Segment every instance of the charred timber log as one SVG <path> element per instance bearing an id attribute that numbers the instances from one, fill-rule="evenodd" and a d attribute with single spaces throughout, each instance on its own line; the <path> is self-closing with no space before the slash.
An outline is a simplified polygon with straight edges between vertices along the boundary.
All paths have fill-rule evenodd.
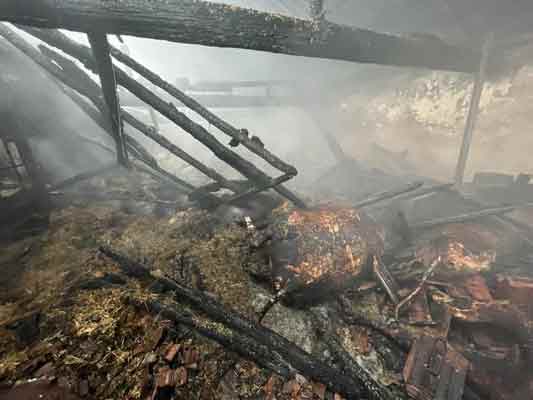
<path id="1" fill-rule="evenodd" d="M 108 109 L 111 122 L 113 136 L 116 142 L 117 158 L 119 163 L 126 166 L 128 165 L 128 159 L 123 129 L 123 125 L 120 112 L 120 107 L 117 92 L 117 84 L 114 69 L 109 51 L 109 45 L 106 34 L 98 31 L 89 33 L 88 36 L 92 51 L 96 61 L 97 69 L 100 79 L 104 98 Z"/>
<path id="2" fill-rule="evenodd" d="M 350 288 L 356 287 L 360 282 L 360 278 L 352 276 L 348 274 L 342 274 L 339 276 L 334 276 L 330 274 L 325 274 L 309 284 L 301 284 L 291 285 L 281 290 L 265 304 L 260 313 L 259 320 L 261 322 L 272 308 L 272 307 L 280 302 L 286 306 L 301 309 L 305 309 L 322 304 L 337 297 Z"/>
<path id="3" fill-rule="evenodd" d="M 190 119 L 184 114 L 178 111 L 172 103 L 166 103 L 150 90 L 132 78 L 119 68 L 115 66 L 115 71 L 118 83 L 147 104 L 152 107 L 192 136 L 212 151 L 215 156 L 225 162 L 236 170 L 259 186 L 272 184 L 272 179 L 252 164 L 233 151 L 227 148 L 221 143 L 203 127 Z M 22 27 L 25 31 L 81 61 L 91 71 L 96 71 L 95 61 L 91 53 L 90 49 L 73 41 L 58 31 L 51 31 Z M 305 207 L 305 203 L 291 192 L 284 189 L 282 194 L 299 207 Z"/>
<path id="4" fill-rule="evenodd" d="M 174 292 L 178 300 L 186 303 L 199 312 L 203 313 L 216 323 L 226 328 L 225 337 L 219 339 L 222 345 L 231 344 L 227 339 L 236 338 L 235 345 L 232 349 L 249 358 L 261 365 L 270 368 L 266 364 L 284 365 L 291 374 L 298 371 L 313 380 L 321 382 L 333 391 L 341 394 L 350 399 L 359 399 L 362 391 L 371 389 L 360 386 L 359 378 L 341 374 L 338 370 L 318 360 L 285 338 L 265 327 L 259 325 L 232 311 L 225 308 L 215 300 L 196 290 L 181 285 L 177 282 L 164 277 L 154 277 L 146 267 L 107 247 L 101 247 L 100 251 L 118 264 L 125 274 L 137 278 L 155 280 L 160 289 Z M 269 350 L 256 356 L 257 349 L 262 348 Z M 197 322 L 193 327 L 206 325 Z M 218 330 L 219 336 L 224 330 Z M 213 335 L 211 339 L 218 340 Z M 252 350 L 247 349 L 251 344 Z M 207 327 L 213 325 L 207 323 Z"/>
<path id="5" fill-rule="evenodd" d="M 356 62 L 438 69 L 474 73 L 479 65 L 480 55 L 472 50 L 449 45 L 439 39 L 426 37 L 410 38 L 377 33 L 369 30 L 353 28 L 324 21 L 318 28 L 314 20 L 305 20 L 222 4 L 189 0 L 125 0 L 121 1 L 91 0 L 3 0 L 0 4 L 0 14 L 5 21 L 46 28 L 62 28 L 76 31 L 87 32 L 97 29 L 107 33 L 136 36 L 210 46 L 239 48 L 302 56 L 342 60 Z"/>
<path id="6" fill-rule="evenodd" d="M 73 62 L 59 55 L 46 47 L 40 45 L 40 49 L 50 56 L 52 54 L 58 55 L 54 59 L 61 67 L 53 63 L 49 58 L 38 51 L 21 37 L 4 24 L 0 24 L 0 36 L 4 37 L 11 44 L 50 74 L 52 77 L 66 86 L 90 99 L 100 111 L 93 108 L 83 99 L 68 89 L 65 93 L 92 119 L 108 133 L 111 135 L 111 129 L 109 125 L 109 120 L 102 115 L 106 112 L 103 102 L 100 97 L 101 92 L 97 84 L 89 77 L 85 74 L 81 74 L 77 75 L 72 73 L 77 67 Z M 167 180 L 177 185 L 177 188 L 185 188 L 189 191 L 196 189 L 193 186 L 169 173 L 160 168 L 156 161 L 135 139 L 126 134 L 127 145 L 129 150 L 138 155 L 138 159 Z M 60 90 L 64 90 L 63 86 L 59 85 Z"/>

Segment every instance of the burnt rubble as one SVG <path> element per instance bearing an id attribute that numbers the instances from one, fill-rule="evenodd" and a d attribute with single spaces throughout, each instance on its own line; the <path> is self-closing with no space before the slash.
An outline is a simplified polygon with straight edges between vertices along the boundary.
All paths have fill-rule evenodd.
<path id="1" fill-rule="evenodd" d="M 533 285 L 526 268 L 507 274 L 496 266 L 497 255 L 516 250 L 513 242 L 525 240 L 523 233 L 509 232 L 486 217 L 469 222 L 453 223 L 414 232 L 409 248 L 387 253 L 390 232 L 363 210 L 319 205 L 303 211 L 283 202 L 261 223 L 246 219 L 228 224 L 206 211 L 187 209 L 169 217 L 140 216 L 117 210 L 110 204 L 102 208 L 75 208 L 53 211 L 52 237 L 29 239 L 29 251 L 14 241 L 3 264 L 14 271 L 4 298 L 8 301 L 23 304 L 21 311 L 8 311 L 11 317 L 2 322 L 3 340 L 12 360 L 3 363 L 2 378 L 9 382 L 42 374 L 45 367 L 49 386 L 69 389 L 73 396 L 130 396 L 138 390 L 148 396 L 171 398 L 178 393 L 204 393 L 208 385 L 222 385 L 228 393 L 243 395 L 248 378 L 253 394 L 283 398 L 381 398 L 450 399 L 507 398 L 528 392 L 530 352 L 530 295 Z M 39 258 L 54 260 L 53 279 L 47 279 L 48 288 L 35 297 L 29 279 Z M 115 368 L 114 384 L 104 386 L 102 380 L 109 369 Z M 125 357 L 106 356 L 103 342 Z M 211 376 L 214 360 L 228 366 Z M 253 379 L 249 375 L 254 368 L 261 370 Z M 23 270 L 15 271 L 21 262 L 28 266 Z M 512 379 L 513 385 L 503 384 L 503 378 Z M 31 293 L 17 292 L 19 285 Z M 180 354 L 187 349 L 196 355 Z M 494 382 L 502 383 L 495 392 Z"/>
<path id="2" fill-rule="evenodd" d="M 28 61 L 89 120 L 107 136 L 98 138 L 67 135 L 73 143 L 96 149 L 106 157 L 69 176 L 53 179 L 33 152 L 31 125 L 25 118 L 14 119 L 15 112 L 3 114 L 0 133 L 0 400 L 37 398 L 170 400 L 191 399 L 338 400 L 342 399 L 489 400 L 528 399 L 533 398 L 533 276 L 530 267 L 533 256 L 533 227 L 516 218 L 533 204 L 530 175 L 478 174 L 470 184 L 462 182 L 489 59 L 490 39 L 482 52 L 449 45 L 437 38 L 392 36 L 327 22 L 323 1 L 312 1 L 309 21 L 207 2 L 181 1 L 29 1 L 23 5 L 7 0 L 0 4 L 0 18 L 18 25 L 0 24 L 1 44 Z M 272 151 L 252 132 L 227 122 L 187 92 L 186 85 L 170 83 L 108 42 L 108 34 L 131 34 L 175 41 L 388 65 L 438 68 L 477 74 L 455 183 L 440 182 L 415 174 L 404 155 L 374 145 L 373 150 L 398 175 L 368 167 L 345 152 L 317 111 L 320 102 L 303 108 L 315 120 L 336 162 L 304 196 L 288 187 L 299 171 Z M 172 142 L 158 126 L 158 115 L 185 132 L 241 177 L 235 180 Z M 208 180 L 200 184 L 188 174 L 165 169 L 149 145 L 156 144 Z M 196 83 L 200 91 L 264 84 L 256 82 Z M 182 104 L 229 138 L 223 140 L 181 110 Z M 125 103 L 148 106 L 153 126 L 136 116 Z M 82 45 L 60 31 L 63 27 L 87 33 L 90 46 Z M 191 28 L 203 26 L 203 38 Z"/>

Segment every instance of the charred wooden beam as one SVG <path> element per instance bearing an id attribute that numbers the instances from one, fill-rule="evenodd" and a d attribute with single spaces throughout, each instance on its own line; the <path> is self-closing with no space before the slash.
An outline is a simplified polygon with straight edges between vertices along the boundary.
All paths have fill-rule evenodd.
<path id="1" fill-rule="evenodd" d="M 205 91 L 210 92 L 231 92 L 235 89 L 242 88 L 261 88 L 284 87 L 294 86 L 294 82 L 285 80 L 258 80 L 236 81 L 198 81 L 193 84 L 191 84 L 185 79 L 183 84 L 178 85 L 181 91 L 186 91 L 201 92 Z"/>
<path id="2" fill-rule="evenodd" d="M 114 67 L 109 52 L 109 45 L 106 34 L 100 31 L 95 31 L 88 34 L 89 41 L 91 45 L 92 52 L 96 61 L 97 69 L 100 79 L 104 97 L 110 116 L 113 135 L 116 143 L 117 157 L 119 163 L 126 166 L 128 165 L 128 159 L 123 130 L 123 124 L 121 119 L 120 108 L 117 92 L 117 84 L 115 76 Z"/>
<path id="3" fill-rule="evenodd" d="M 236 128 L 213 113 L 199 103 L 194 99 L 183 92 L 173 85 L 165 81 L 156 74 L 140 64 L 126 54 L 113 47 L 111 50 L 114 58 L 123 63 L 135 71 L 155 85 L 159 87 L 207 120 L 210 123 L 255 154 L 262 158 L 270 164 L 286 174 L 281 178 L 273 180 L 262 185 L 259 187 L 273 188 L 282 195 L 292 200 L 297 200 L 296 196 L 280 184 L 298 174 L 296 168 L 286 163 L 265 148 L 262 143 L 249 137 L 246 131 Z M 257 191 L 259 192 L 266 189 L 262 189 Z"/>
<path id="4" fill-rule="evenodd" d="M 402 200 L 412 200 L 420 198 L 424 196 L 430 195 L 435 193 L 448 191 L 452 189 L 454 185 L 453 183 L 447 183 L 443 184 L 437 184 L 426 187 L 423 187 L 416 191 L 407 193 L 403 195 L 396 197 L 397 200 L 401 199 Z"/>
<path id="5" fill-rule="evenodd" d="M 118 83 L 180 127 L 212 151 L 214 155 L 254 182 L 258 186 L 271 184 L 272 179 L 253 164 L 225 146 L 221 143 L 203 127 L 190 119 L 184 114 L 178 111 L 172 103 L 165 102 L 150 90 L 132 78 L 119 68 L 115 67 Z M 73 41 L 58 31 L 41 30 L 25 27 L 20 27 L 34 36 L 61 50 L 79 60 L 90 70 L 95 71 L 96 67 L 94 58 L 88 48 Z M 285 191 L 284 195 L 295 204 L 300 207 L 305 207 L 305 203 L 291 192 Z"/>
<path id="6" fill-rule="evenodd" d="M 318 30 L 314 21 L 305 20 L 222 4 L 189 0 L 124 0 L 120 1 L 90 0 L 3 0 L 0 4 L 0 14 L 5 21 L 47 28 L 61 28 L 84 32 L 96 29 L 109 33 L 136 36 L 210 46 L 239 48 L 310 57 L 325 58 L 356 62 L 438 69 L 465 72 L 475 72 L 481 56 L 472 50 L 450 45 L 438 39 L 422 37 L 414 38 L 396 36 L 325 22 Z"/>

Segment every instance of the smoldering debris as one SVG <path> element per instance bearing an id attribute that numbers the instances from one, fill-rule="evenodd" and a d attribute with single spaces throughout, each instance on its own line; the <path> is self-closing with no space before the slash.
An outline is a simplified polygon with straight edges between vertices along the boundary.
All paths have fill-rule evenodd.
<path id="1" fill-rule="evenodd" d="M 307 102 L 301 107 L 313 120 L 336 163 L 313 183 L 296 192 L 294 179 L 300 171 L 271 148 L 271 141 L 216 114 L 217 105 L 293 106 L 310 92 L 302 90 L 297 97 L 273 94 L 273 86 L 291 86 L 297 93 L 301 88 L 284 80 L 170 83 L 109 42 L 105 31 L 89 31 L 89 48 L 57 30 L 17 25 L 17 31 L 1 24 L 0 34 L 10 46 L 1 50 L 25 57 L 40 68 L 47 83 L 85 118 L 99 134 L 76 136 L 57 117 L 56 128 L 66 133 L 64 152 L 54 145 L 62 136 L 38 136 L 31 118 L 18 111 L 16 123 L 0 128 L 0 197 L 3 251 L 0 257 L 0 399 L 32 397 L 119 399 L 277 399 L 281 400 L 396 399 L 527 399 L 533 395 L 531 310 L 533 231 L 528 223 L 516 220 L 517 213 L 529 216 L 533 192 L 527 172 L 516 177 L 481 172 L 468 184 L 439 182 L 418 173 L 404 151 L 393 151 L 374 143 L 370 148 L 374 164 L 356 158 L 337 141 L 332 121 L 320 109 L 323 99 Z M 308 21 L 210 3 L 180 2 L 181 16 L 161 2 L 148 5 L 204 28 L 202 37 L 190 30 L 169 29 L 175 21 L 150 14 L 160 22 L 147 28 L 128 4 L 96 4 L 90 17 L 73 3 L 71 19 L 63 19 L 62 1 L 45 9 L 15 7 L 10 1 L 0 7 L 10 21 L 82 30 L 90 20 L 117 34 L 133 33 L 170 39 L 364 62 L 433 67 L 476 73 L 480 52 L 447 43 L 430 35 L 387 35 L 341 26 L 328 21 L 323 1 L 313 1 Z M 258 22 L 239 36 L 221 35 L 209 19 L 203 22 L 204 10 L 212 12 L 224 27 L 235 16 Z M 213 163 L 168 137 L 161 120 L 188 135 L 219 161 Z M 18 92 L 28 90 L 27 83 L 3 78 L 0 84 Z M 161 162 L 160 151 L 184 164 L 191 168 L 171 168 Z M 238 95 L 233 89 L 265 87 L 262 95 Z M 107 7 L 122 11 L 113 27 L 103 12 Z M 365 43 L 360 52 L 346 51 L 350 45 Z M 41 42 L 36 48 L 20 31 Z M 278 30 L 295 34 L 290 40 Z M 261 28 L 273 33 L 268 41 Z M 192 168 L 204 181 L 193 179 Z"/>

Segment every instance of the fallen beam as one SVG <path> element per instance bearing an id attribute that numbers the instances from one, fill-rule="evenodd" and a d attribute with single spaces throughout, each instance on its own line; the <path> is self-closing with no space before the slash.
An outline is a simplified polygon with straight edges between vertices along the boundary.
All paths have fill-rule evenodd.
<path id="1" fill-rule="evenodd" d="M 192 136 L 201 143 L 211 150 L 214 155 L 259 186 L 267 185 L 272 183 L 272 179 L 253 164 L 222 144 L 202 126 L 198 124 L 179 111 L 172 103 L 165 102 L 154 93 L 132 78 L 120 68 L 114 67 L 118 83 L 147 104 L 152 107 Z M 91 53 L 90 49 L 73 41 L 58 31 L 40 30 L 21 26 L 20 28 L 49 44 L 60 49 L 66 53 L 79 60 L 91 71 L 96 71 L 95 61 Z M 305 208 L 305 203 L 290 191 L 281 187 L 277 187 L 278 192 L 283 195 L 299 207 Z"/>
<path id="2" fill-rule="evenodd" d="M 325 21 L 319 24 L 311 20 L 305 20 L 217 3 L 188 0 L 125 0 L 119 1 L 95 0 L 1 0 L 0 7 L 1 18 L 6 21 L 45 28 L 60 28 L 84 32 L 97 29 L 107 33 L 136 36 L 217 47 L 230 47 L 302 56 L 368 63 L 469 72 L 476 72 L 481 55 L 471 50 L 450 45 L 436 38 L 420 36 L 416 38 L 402 37 L 339 25 Z"/>

